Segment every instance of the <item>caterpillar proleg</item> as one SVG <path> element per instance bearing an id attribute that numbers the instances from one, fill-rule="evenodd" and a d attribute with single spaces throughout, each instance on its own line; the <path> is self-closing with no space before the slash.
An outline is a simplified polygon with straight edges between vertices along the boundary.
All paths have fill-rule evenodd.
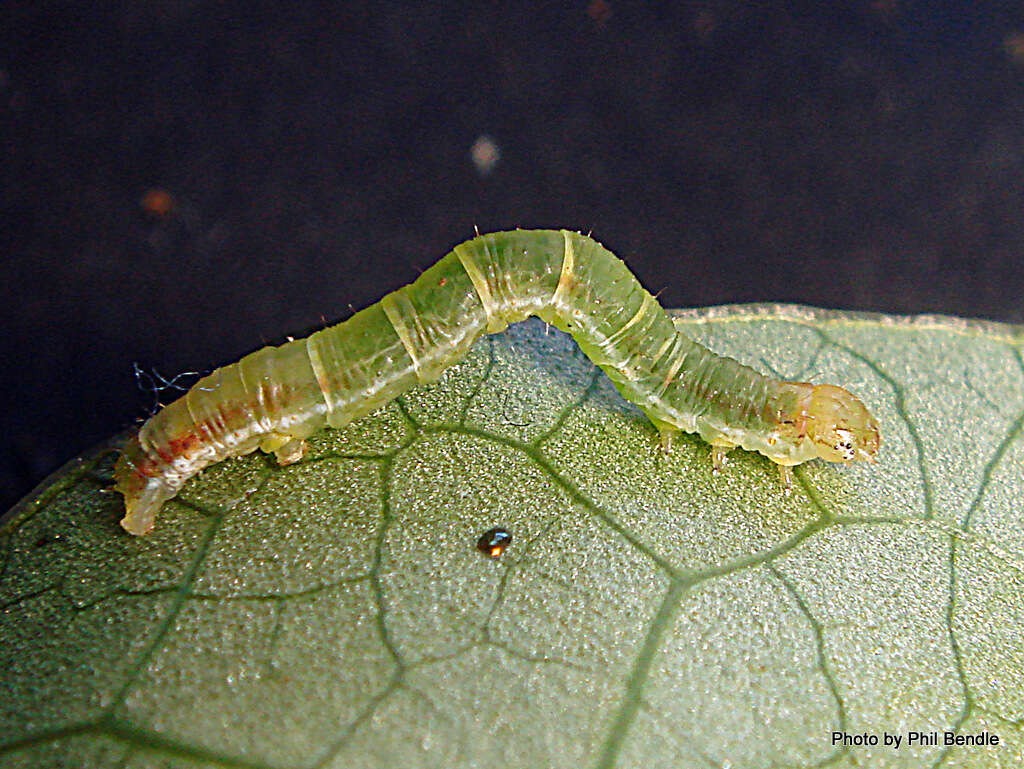
<path id="1" fill-rule="evenodd" d="M 124 447 L 115 467 L 116 489 L 124 495 L 127 512 L 120 525 L 135 536 L 149 532 L 163 503 L 175 496 L 187 480 L 211 464 L 260 449 L 274 453 L 282 465 L 301 458 L 305 439 L 324 426 L 341 427 L 381 406 L 417 384 L 435 381 L 445 369 L 460 360 L 478 337 L 534 315 L 572 335 L 585 354 L 606 373 L 623 397 L 640 407 L 659 430 L 666 450 L 677 431 L 697 433 L 711 445 L 716 470 L 734 446 L 762 453 L 781 467 L 787 486 L 789 467 L 818 457 L 830 462 L 873 461 L 881 443 L 877 423 L 860 400 L 839 386 L 779 381 L 709 350 L 678 332 L 658 301 L 642 287 L 623 262 L 590 237 L 563 230 L 520 230 L 483 235 L 461 244 L 412 282 L 339 324 L 277 347 L 265 347 L 204 377 L 183 396 L 150 417 Z"/>

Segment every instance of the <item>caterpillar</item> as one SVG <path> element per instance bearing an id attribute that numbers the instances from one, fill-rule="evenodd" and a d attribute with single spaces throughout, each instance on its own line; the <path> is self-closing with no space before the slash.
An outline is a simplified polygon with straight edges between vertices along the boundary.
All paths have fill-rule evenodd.
<path id="1" fill-rule="evenodd" d="M 733 447 L 759 452 L 780 466 L 783 483 L 789 488 L 792 466 L 817 458 L 832 462 L 874 461 L 880 445 L 879 425 L 860 400 L 839 386 L 775 380 L 733 360 L 716 354 L 677 331 L 669 315 L 618 258 L 591 237 L 564 230 L 517 230 L 483 235 L 460 244 L 415 280 L 338 324 L 277 347 L 265 347 L 200 379 L 186 394 L 151 416 L 124 446 L 115 466 L 116 489 L 125 497 L 126 514 L 120 524 L 134 536 L 149 533 L 163 504 L 176 495 L 187 480 L 215 462 L 263 449 L 284 465 L 302 458 L 305 439 L 324 426 L 341 428 L 415 386 L 437 380 L 445 369 L 463 358 L 479 335 L 502 331 L 510 324 L 534 315 L 571 335 L 585 354 L 608 375 L 618 392 L 644 412 L 659 431 L 665 451 L 678 431 L 696 433 L 712 447 L 713 468 L 719 470 Z"/>

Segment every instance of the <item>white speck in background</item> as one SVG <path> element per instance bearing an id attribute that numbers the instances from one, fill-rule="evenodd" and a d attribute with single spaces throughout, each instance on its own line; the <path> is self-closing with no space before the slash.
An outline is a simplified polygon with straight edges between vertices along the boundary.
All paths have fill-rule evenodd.
<path id="1" fill-rule="evenodd" d="M 493 138 L 487 135 L 481 135 L 476 139 L 471 148 L 470 154 L 479 174 L 484 177 L 489 174 L 500 159 L 501 154 L 499 149 Z"/>

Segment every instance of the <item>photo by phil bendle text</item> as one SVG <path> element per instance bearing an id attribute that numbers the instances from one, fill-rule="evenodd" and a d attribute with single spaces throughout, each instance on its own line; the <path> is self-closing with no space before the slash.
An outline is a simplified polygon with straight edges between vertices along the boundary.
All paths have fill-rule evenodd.
<path id="1" fill-rule="evenodd" d="M 902 748 L 904 741 L 907 747 L 916 746 L 933 747 L 941 745 L 946 746 L 994 746 L 1002 743 L 999 736 L 987 731 L 983 731 L 976 734 L 963 734 L 952 731 L 931 731 L 927 732 L 909 731 L 905 734 L 884 732 L 880 739 L 878 734 L 870 733 L 859 733 L 853 734 L 840 731 L 832 731 L 831 744 L 847 747 L 876 746 L 880 744 L 896 749 Z"/>
<path id="2" fill-rule="evenodd" d="M 285 465 L 303 457 L 305 439 L 324 426 L 343 427 L 417 385 L 432 382 L 448 367 L 462 359 L 479 335 L 503 331 L 509 324 L 535 315 L 571 335 L 584 353 L 606 373 L 622 396 L 639 407 L 657 428 L 667 451 L 676 432 L 697 433 L 711 445 L 715 470 L 724 465 L 727 452 L 738 446 L 764 455 L 780 466 L 784 486 L 791 484 L 791 466 L 818 458 L 831 462 L 874 461 L 880 445 L 879 427 L 861 400 L 835 385 L 779 381 L 713 352 L 680 333 L 654 297 L 643 288 L 624 263 L 592 238 L 564 230 L 519 230 L 482 235 L 461 244 L 411 283 L 336 325 L 278 347 L 265 347 L 204 377 L 183 396 L 150 417 L 124 447 L 115 469 L 116 489 L 124 495 L 127 510 L 121 526 L 136 536 L 149 532 L 163 503 L 175 496 L 187 480 L 211 464 L 261 448 Z"/>

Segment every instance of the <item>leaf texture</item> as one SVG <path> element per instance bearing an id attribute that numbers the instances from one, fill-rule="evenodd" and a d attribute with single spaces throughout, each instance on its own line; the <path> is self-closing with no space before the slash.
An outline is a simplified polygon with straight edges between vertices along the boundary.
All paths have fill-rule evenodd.
<path id="1" fill-rule="evenodd" d="M 0 765 L 7 767 L 447 767 L 1005 767 L 1024 765 L 1024 330 L 947 318 L 896 318 L 782 306 L 742 306 L 679 313 L 676 323 L 699 342 L 779 378 L 839 383 L 861 397 L 881 423 L 884 442 L 878 465 L 801 465 L 789 496 L 780 487 L 775 466 L 761 456 L 735 450 L 724 473 L 712 474 L 709 447 L 695 436 L 680 436 L 670 456 L 659 452 L 654 428 L 562 334 L 532 320 L 479 342 L 463 363 L 345 429 L 319 432 L 302 462 L 282 468 L 258 454 L 210 467 L 167 506 L 153 535 L 135 539 L 120 531 L 121 497 L 108 492 L 112 450 L 71 462 L 0 523 Z M 496 525 L 512 533 L 512 545 L 496 560 L 475 549 L 479 535 Z M 996 735 L 999 745 L 946 745 L 944 733 Z M 835 733 L 877 736 L 879 745 L 837 745 Z M 909 733 L 937 734 L 937 745 L 907 744 Z M 900 748 L 884 744 L 885 734 L 902 736 Z"/>

